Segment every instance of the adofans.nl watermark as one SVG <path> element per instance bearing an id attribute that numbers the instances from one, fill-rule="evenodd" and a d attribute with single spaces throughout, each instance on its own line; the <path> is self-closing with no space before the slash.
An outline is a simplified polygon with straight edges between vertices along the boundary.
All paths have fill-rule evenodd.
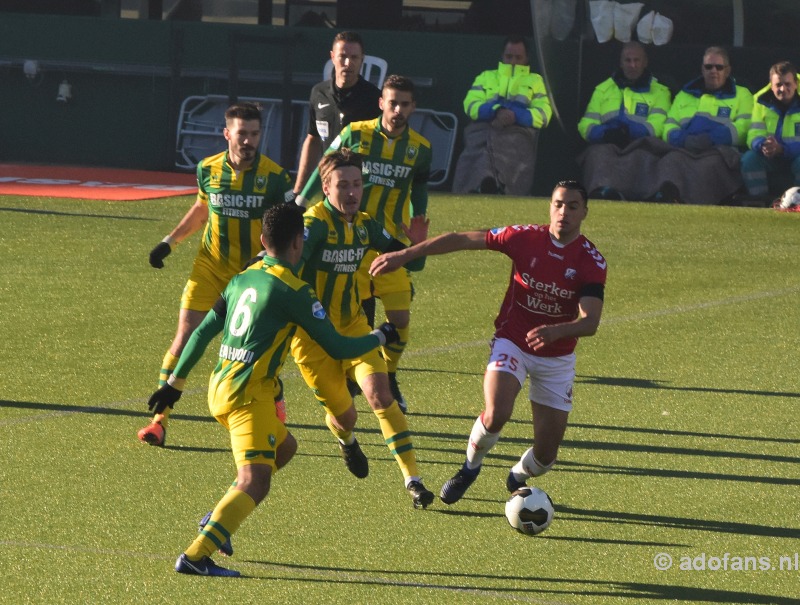
<path id="1" fill-rule="evenodd" d="M 655 555 L 653 562 L 655 568 L 660 571 L 665 571 L 673 568 L 682 571 L 740 571 L 759 572 L 772 571 L 795 572 L 800 571 L 800 554 L 796 553 L 788 555 L 770 556 L 736 555 L 727 552 L 719 556 L 701 553 L 694 556 L 690 555 L 673 556 L 663 552 Z"/>

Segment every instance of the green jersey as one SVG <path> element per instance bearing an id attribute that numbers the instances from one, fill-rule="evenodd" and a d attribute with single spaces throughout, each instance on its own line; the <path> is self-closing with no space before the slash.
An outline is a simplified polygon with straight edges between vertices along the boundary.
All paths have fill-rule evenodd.
<path id="1" fill-rule="evenodd" d="M 432 152 L 430 142 L 408 126 L 398 137 L 389 137 L 383 130 L 380 117 L 372 120 L 354 122 L 346 126 L 332 143 L 328 152 L 345 147 L 364 156 L 363 172 L 364 176 L 364 192 L 360 209 L 384 226 L 391 235 L 405 244 L 410 243 L 399 225 L 409 224 L 411 216 L 425 215 L 427 208 L 427 183 L 430 175 Z M 301 194 L 311 201 L 322 191 L 318 172 L 314 172 Z"/>
<path id="2" fill-rule="evenodd" d="M 203 159 L 197 166 L 198 193 L 197 200 L 208 206 L 208 219 L 201 239 L 199 253 L 205 255 L 224 272 L 234 276 L 247 262 L 262 250 L 260 240 L 263 213 L 269 208 L 285 202 L 292 189 L 292 182 L 288 173 L 276 163 L 264 155 L 257 155 L 251 167 L 239 172 L 235 172 L 228 161 L 228 151 Z"/>
<path id="3" fill-rule="evenodd" d="M 305 214 L 305 235 L 302 276 L 316 290 L 323 305 L 337 329 L 343 331 L 362 313 L 356 277 L 367 250 L 385 251 L 395 239 L 379 223 L 363 212 L 358 212 L 351 224 L 346 222 L 327 199 L 308 209 Z"/>
<path id="4" fill-rule="evenodd" d="M 301 327 L 333 357 L 338 359 L 357 357 L 378 346 L 378 338 L 371 334 L 356 338 L 344 337 L 337 332 L 311 287 L 288 267 L 273 257 L 266 257 L 233 277 L 215 305 L 191 336 L 174 371 L 175 378 L 185 378 L 200 358 L 208 344 L 219 332 L 223 331 L 217 363 L 210 377 L 208 398 L 211 413 L 217 417 L 259 399 L 272 400 L 274 381 L 278 375 L 286 358 L 291 338 L 297 326 Z"/>

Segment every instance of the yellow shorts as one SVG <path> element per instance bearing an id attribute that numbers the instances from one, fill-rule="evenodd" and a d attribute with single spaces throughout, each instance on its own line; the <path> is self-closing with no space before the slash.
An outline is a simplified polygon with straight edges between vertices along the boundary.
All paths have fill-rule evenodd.
<path id="1" fill-rule="evenodd" d="M 251 464 L 267 464 L 276 472 L 276 450 L 284 441 L 288 434 L 286 427 L 277 419 L 273 397 L 262 400 L 255 400 L 249 404 L 215 417 L 230 433 L 231 445 L 237 468 Z"/>
<path id="2" fill-rule="evenodd" d="M 191 273 L 182 294 L 181 301 L 181 309 L 206 312 L 211 309 L 230 280 L 237 273 L 226 268 L 221 268 L 219 264 L 213 263 L 204 255 L 198 254 L 194 261 Z"/>
<path id="3" fill-rule="evenodd" d="M 313 392 L 321 406 L 331 415 L 339 416 L 352 406 L 353 400 L 347 388 L 346 377 L 359 382 L 365 377 L 377 373 L 387 373 L 386 363 L 379 353 L 378 349 L 374 349 L 358 358 L 343 360 L 336 360 L 332 358 L 299 327 L 292 344 L 292 354 L 306 383 Z M 340 332 L 347 336 L 361 336 L 371 331 L 363 316 L 357 323 Z"/>
<path id="4" fill-rule="evenodd" d="M 413 286 L 410 273 L 407 269 L 401 268 L 390 273 L 372 277 L 365 271 L 360 271 L 358 284 L 360 299 L 365 300 L 373 296 L 380 298 L 385 310 L 397 311 L 410 309 L 413 292 Z M 373 259 L 379 255 L 376 251 L 370 250 L 365 256 L 362 267 L 369 267 Z"/>

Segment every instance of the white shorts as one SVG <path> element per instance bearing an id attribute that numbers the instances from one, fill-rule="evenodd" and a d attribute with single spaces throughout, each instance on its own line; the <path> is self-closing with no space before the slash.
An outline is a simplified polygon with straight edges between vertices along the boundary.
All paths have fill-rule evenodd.
<path id="1" fill-rule="evenodd" d="M 492 341 L 490 358 L 486 371 L 506 372 L 514 375 L 522 387 L 526 378 L 530 377 L 529 399 L 533 402 L 567 412 L 572 411 L 572 399 L 576 356 L 574 352 L 568 355 L 556 357 L 540 357 L 522 351 L 519 347 L 509 340 L 501 338 L 497 338 Z"/>

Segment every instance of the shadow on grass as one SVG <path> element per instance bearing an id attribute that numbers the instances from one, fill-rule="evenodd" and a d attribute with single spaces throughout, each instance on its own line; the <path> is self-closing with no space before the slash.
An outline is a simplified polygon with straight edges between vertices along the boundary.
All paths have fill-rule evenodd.
<path id="1" fill-rule="evenodd" d="M 541 535 L 536 539 L 543 539 L 559 541 L 584 542 L 594 544 L 608 544 L 668 548 L 689 548 L 690 544 L 656 542 L 652 541 L 631 540 L 591 537 L 559 536 Z M 464 510 L 457 508 L 441 508 L 441 502 L 437 500 L 433 508 L 428 509 L 429 513 L 456 517 L 497 519 L 505 516 L 500 507 L 500 512 L 482 512 L 471 510 Z M 484 502 L 496 506 L 497 502 L 493 500 L 465 496 L 461 502 Z M 555 505 L 556 514 L 561 515 L 566 509 L 561 506 Z"/>
<path id="2" fill-rule="evenodd" d="M 563 447 L 579 450 L 604 451 L 622 451 L 671 455 L 700 456 L 796 464 L 800 463 L 799 457 L 693 448 L 684 448 L 585 440 L 564 440 Z M 791 478 L 727 474 L 648 468 L 613 466 L 602 466 L 571 462 L 560 462 L 559 467 L 566 472 L 601 472 L 610 474 L 658 477 L 737 481 L 796 486 L 800 485 L 800 479 Z M 145 419 L 150 418 L 150 413 L 114 408 L 33 402 L 17 402 L 0 400 L 0 407 L 51 411 L 57 414 L 75 413 L 133 417 Z M 417 448 L 421 450 L 462 456 L 467 433 L 465 428 L 465 434 L 435 432 L 413 431 L 415 436 L 436 441 L 452 442 L 454 447 L 433 447 Z M 217 423 L 211 416 L 186 415 L 174 412 L 171 418 L 178 421 Z M 328 437 L 328 429 L 322 424 L 295 424 L 289 423 L 289 430 L 320 431 Z M 221 450 L 210 448 L 168 445 L 167 449 L 182 451 L 216 452 Z M 360 433 L 379 435 L 379 428 L 372 423 L 363 422 L 359 427 Z M 529 439 L 508 437 L 503 439 L 507 443 L 515 443 L 528 447 Z M 518 459 L 513 456 L 495 455 L 495 460 L 514 463 Z M 5 421 L 0 421 L 0 425 L 15 423 L 17 419 L 12 418 Z"/>
<path id="3" fill-rule="evenodd" d="M 347 585 L 420 588 L 441 591 L 444 600 L 449 592 L 460 595 L 471 593 L 478 597 L 490 598 L 497 595 L 508 594 L 546 597 L 550 595 L 609 597 L 627 598 L 639 602 L 667 601 L 678 602 L 768 605 L 797 605 L 797 598 L 727 590 L 650 583 L 570 578 L 527 577 L 472 572 L 466 573 L 452 573 L 441 571 L 433 571 L 385 569 L 280 563 L 251 559 L 245 563 L 262 566 L 267 570 L 274 570 L 269 579 L 286 581 L 328 583 Z M 286 577 L 285 572 L 296 572 L 296 577 Z"/>
<path id="4" fill-rule="evenodd" d="M 762 397 L 779 397 L 800 398 L 800 392 L 786 392 L 763 390 L 718 388 L 714 387 L 703 387 L 673 386 L 663 381 L 657 381 L 646 379 L 576 375 L 576 382 L 583 384 L 645 389 L 652 389 L 693 392 L 745 395 L 750 395 Z"/>
<path id="5" fill-rule="evenodd" d="M 0 211 L 47 215 L 87 218 L 113 219 L 120 220 L 145 221 L 155 221 L 162 220 L 159 218 L 144 217 L 122 216 L 96 214 L 76 213 L 72 213 L 57 211 L 20 208 L 16 208 L 0 207 Z"/>
<path id="6" fill-rule="evenodd" d="M 562 443 L 563 447 L 578 450 L 640 452 L 667 455 L 698 456 L 718 458 L 740 459 L 794 464 L 800 463 L 800 457 L 747 452 L 693 448 L 650 445 L 597 441 L 565 439 Z M 522 444 L 529 444 L 529 440 L 523 439 L 509 439 L 510 442 L 518 441 Z"/>
<path id="7" fill-rule="evenodd" d="M 658 515 L 613 511 L 581 509 L 563 505 L 556 505 L 555 510 L 561 520 L 573 520 L 597 523 L 604 523 L 661 527 L 686 530 L 694 530 L 745 535 L 800 539 L 800 528 L 776 527 L 745 523 L 739 523 Z"/>
<path id="8" fill-rule="evenodd" d="M 570 422 L 569 427 L 593 430 L 602 430 L 615 432 L 645 434 L 651 434 L 661 436 L 683 436 L 703 438 L 725 439 L 771 443 L 800 444 L 800 439 L 796 439 L 768 436 L 759 436 L 737 435 L 696 431 L 661 429 L 655 429 L 643 427 L 629 427 L 609 425 L 578 423 L 574 423 Z"/>
<path id="9" fill-rule="evenodd" d="M 666 382 L 642 378 L 578 375 L 576 377 L 576 383 L 591 385 L 611 386 L 641 389 L 652 389 L 691 392 L 697 392 L 742 395 L 750 395 L 762 397 L 779 397 L 800 398 L 800 392 L 788 392 L 747 389 L 734 389 L 710 387 L 673 386 Z M 424 368 L 401 367 L 400 371 L 401 375 L 407 373 L 435 373 L 453 375 L 483 376 L 484 372 L 473 372 Z"/>
<path id="10" fill-rule="evenodd" d="M 627 525 L 637 525 L 677 529 L 706 531 L 720 533 L 731 533 L 739 535 L 745 535 L 800 539 L 800 528 L 777 527 L 745 523 L 741 523 L 626 512 L 585 509 L 581 509 L 564 505 L 554 504 L 556 514 L 560 521 L 575 521 Z M 501 513 L 491 513 L 462 510 L 458 508 L 433 508 L 430 512 L 458 516 L 495 518 L 503 515 Z M 593 537 L 560 537 L 544 535 L 540 538 L 563 540 L 584 541 L 590 543 L 607 541 Z M 635 545 L 688 546 L 683 544 L 665 544 L 650 542 L 608 540 L 607 542 Z M 484 499 L 465 496 L 462 501 L 495 504 L 495 500 Z M 601 532 L 591 532 L 594 537 Z"/>
<path id="11" fill-rule="evenodd" d="M 595 465 L 565 461 L 559 463 L 560 471 L 565 472 L 618 475 L 629 476 L 656 477 L 697 480 L 728 481 L 774 485 L 800 486 L 800 478 L 795 478 L 749 475 L 741 475 L 667 469 Z M 516 462 L 519 458 L 509 458 L 510 461 Z"/>
<path id="12" fill-rule="evenodd" d="M 654 445 L 625 443 L 619 442 L 566 439 L 562 442 L 562 447 L 575 450 L 647 453 L 670 456 L 674 455 L 749 460 L 761 462 L 771 462 L 791 464 L 800 464 L 800 457 L 748 452 Z M 464 434 L 436 432 L 413 431 L 413 435 L 441 442 L 454 442 L 454 448 L 440 447 L 430 449 L 446 453 L 463 454 L 471 425 L 465 428 Z M 502 436 L 503 442 L 507 444 L 515 444 L 528 448 L 532 442 L 532 431 L 531 438 Z M 800 484 L 800 480 L 784 480 L 777 477 L 774 482 L 795 485 Z M 688 476 L 701 477 L 702 475 L 689 472 Z M 507 457 L 503 458 L 516 461 L 516 458 Z M 614 467 L 597 467 L 601 470 Z M 653 470 L 654 475 L 659 473 Z"/>
<path id="13" fill-rule="evenodd" d="M 635 467 L 604 465 L 596 465 L 580 462 L 559 460 L 557 467 L 558 472 L 586 473 L 629 476 L 654 477 L 697 480 L 728 481 L 774 485 L 800 486 L 800 478 L 730 474 L 668 469 L 648 467 Z M 461 437 L 463 443 L 454 448 L 433 447 L 417 448 L 418 450 L 450 455 L 460 462 L 445 463 L 457 469 L 464 456 L 464 444 L 467 437 Z M 506 470 L 519 460 L 519 456 L 501 454 L 492 452 L 484 463 L 484 467 L 496 467 Z M 436 464 L 432 460 L 426 459 L 425 464 Z M 527 447 L 531 442 L 520 440 Z M 432 439 L 438 434 L 429 434 Z"/>
<path id="14" fill-rule="evenodd" d="M 67 404 L 60 404 L 37 402 L 14 401 L 0 400 L 0 408 L 12 408 L 38 410 L 42 410 L 66 414 L 70 413 L 97 414 L 115 416 L 124 416 L 142 418 L 151 418 L 152 414 L 146 411 L 141 412 L 111 407 L 89 406 L 83 406 Z M 190 421 L 216 423 L 216 420 L 210 416 L 185 415 L 177 413 L 171 415 L 171 418 Z M 14 422 L 14 419 L 9 419 L 10 422 Z"/>
<path id="15" fill-rule="evenodd" d="M 800 439 L 787 438 L 768 436 L 759 436 L 741 435 L 696 431 L 661 429 L 655 429 L 646 427 L 622 426 L 569 422 L 569 428 L 578 429 L 653 435 L 660 437 L 669 436 L 720 439 L 728 439 L 736 441 L 749 441 L 759 443 L 800 444 Z M 461 437 L 466 439 L 467 434 L 479 413 L 479 409 L 476 405 L 474 414 L 467 415 L 449 414 L 441 414 L 415 411 L 410 409 L 408 415 L 412 417 L 439 419 L 449 419 L 464 420 L 466 433 Z M 531 419 L 513 418 L 508 421 L 507 425 L 518 425 L 531 426 Z M 526 405 L 523 401 L 519 400 L 516 405 Z"/>

